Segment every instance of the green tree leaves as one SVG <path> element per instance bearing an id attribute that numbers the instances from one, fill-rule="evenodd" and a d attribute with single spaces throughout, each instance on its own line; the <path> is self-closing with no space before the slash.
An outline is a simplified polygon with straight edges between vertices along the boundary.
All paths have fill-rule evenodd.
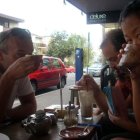
<path id="1" fill-rule="evenodd" d="M 67 63 L 67 65 L 74 65 L 75 61 L 75 49 L 78 48 L 83 48 L 84 54 L 84 66 L 87 66 L 88 64 L 87 65 L 88 61 L 87 63 L 88 58 L 86 57 L 89 57 L 89 59 L 92 63 L 94 55 L 91 47 L 88 47 L 88 43 L 86 38 L 79 35 L 73 34 L 69 35 L 65 32 L 64 31 L 62 32 L 55 32 L 55 33 L 51 35 L 51 39 L 49 45 L 48 43 L 48 48 L 47 55 L 61 58 L 64 62 L 65 59 L 69 60 L 65 63 Z M 88 53 L 89 51 L 89 55 Z"/>

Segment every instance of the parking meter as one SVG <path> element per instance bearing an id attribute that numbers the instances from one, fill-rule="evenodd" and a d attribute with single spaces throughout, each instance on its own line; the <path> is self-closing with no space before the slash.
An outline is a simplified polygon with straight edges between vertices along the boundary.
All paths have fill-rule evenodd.
<path id="1" fill-rule="evenodd" d="M 83 73 L 83 49 L 81 48 L 76 48 L 75 51 L 75 69 L 76 67 L 75 76 L 75 80 L 77 81 L 82 77 Z"/>

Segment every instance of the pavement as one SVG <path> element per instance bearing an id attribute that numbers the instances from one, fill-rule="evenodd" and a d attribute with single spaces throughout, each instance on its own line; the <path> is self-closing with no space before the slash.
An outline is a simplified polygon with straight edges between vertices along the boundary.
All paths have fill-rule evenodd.
<path id="1" fill-rule="evenodd" d="M 60 90 L 55 87 L 51 87 L 53 88 L 49 88 L 47 92 L 45 90 L 44 92 L 46 93 L 41 93 L 41 94 L 36 96 L 37 106 L 37 110 L 44 109 L 44 108 L 52 105 L 53 104 L 60 104 Z M 68 75 L 68 82 L 66 86 L 62 89 L 62 94 L 63 104 L 68 104 L 70 100 L 70 96 L 71 92 L 69 89 L 69 87 L 75 84 L 75 74 L 73 73 L 69 74 Z M 14 107 L 15 106 L 19 105 L 19 101 L 17 99 L 14 103 Z M 99 82 L 99 78 L 95 78 L 95 79 L 97 82 L 98 84 Z"/>

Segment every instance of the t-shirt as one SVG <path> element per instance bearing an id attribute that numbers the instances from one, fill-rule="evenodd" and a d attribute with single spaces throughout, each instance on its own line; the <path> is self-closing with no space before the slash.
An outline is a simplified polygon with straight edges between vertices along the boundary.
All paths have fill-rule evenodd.
<path id="1" fill-rule="evenodd" d="M 125 99 L 127 98 L 129 94 L 132 94 L 131 83 L 131 81 L 129 80 L 124 81 L 118 80 L 117 81 L 115 85 L 116 87 L 119 86 L 120 87 L 122 92 Z"/>
<path id="2" fill-rule="evenodd" d="M 28 77 L 26 77 L 16 80 L 15 84 L 13 88 L 11 96 L 9 102 L 8 107 L 9 109 L 13 107 L 12 106 L 14 102 L 14 101 L 16 98 L 17 96 L 17 98 L 23 96 L 28 95 L 34 92 L 30 81 Z"/>
<path id="3" fill-rule="evenodd" d="M 129 96 L 128 95 L 132 93 L 131 86 L 131 82 L 128 71 L 126 68 L 122 68 L 118 70 L 120 71 L 110 68 L 109 65 L 107 65 L 102 69 L 101 76 L 101 88 L 103 91 L 103 88 L 108 86 L 110 84 L 111 86 L 120 87 L 125 99 Z"/>

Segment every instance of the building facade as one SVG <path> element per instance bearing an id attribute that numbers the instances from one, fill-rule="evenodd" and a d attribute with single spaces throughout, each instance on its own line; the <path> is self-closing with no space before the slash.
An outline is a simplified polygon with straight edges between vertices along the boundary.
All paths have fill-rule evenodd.
<path id="1" fill-rule="evenodd" d="M 0 13 L 0 32 L 14 27 L 19 27 L 19 23 L 24 22 L 24 20 L 19 18 L 14 17 Z M 40 54 L 45 55 L 47 51 L 47 44 L 46 37 L 44 37 L 31 33 L 33 43 L 34 47 L 34 54 Z"/>

